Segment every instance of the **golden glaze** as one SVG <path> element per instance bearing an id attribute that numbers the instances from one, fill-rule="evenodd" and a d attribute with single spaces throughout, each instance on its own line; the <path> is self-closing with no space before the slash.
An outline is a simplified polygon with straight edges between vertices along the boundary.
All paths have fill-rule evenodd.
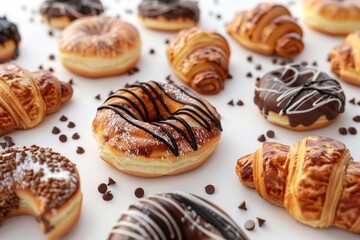
<path id="1" fill-rule="evenodd" d="M 238 160 L 236 168 L 240 181 L 249 187 L 254 187 L 263 198 L 275 204 L 286 208 L 289 213 L 297 220 L 310 226 L 322 228 L 334 226 L 359 234 L 360 230 L 360 163 L 354 161 L 345 145 L 335 140 L 326 137 L 310 136 L 295 144 L 290 147 L 276 143 L 265 143 L 252 154 L 244 156 Z"/>
<path id="2" fill-rule="evenodd" d="M 303 0 L 304 8 L 308 11 L 314 12 L 316 14 L 328 19 L 335 19 L 339 21 L 356 20 L 360 20 L 360 0 L 340 0 L 342 1 L 336 0 Z"/>
<path id="3" fill-rule="evenodd" d="M 167 56 L 174 71 L 181 80 L 197 91 L 204 94 L 215 94 L 224 88 L 224 82 L 228 77 L 228 68 L 230 53 L 230 49 L 226 40 L 220 35 L 214 32 L 202 30 L 198 28 L 192 28 L 190 29 L 181 31 L 171 41 L 167 49 Z"/>
<path id="4" fill-rule="evenodd" d="M 0 136 L 15 129 L 26 129 L 34 127 L 42 121 L 46 114 L 54 112 L 58 110 L 63 102 L 68 101 L 72 95 L 72 90 L 71 85 L 61 82 L 48 71 L 39 71 L 32 73 L 14 64 L 2 64 L 0 67 Z"/>

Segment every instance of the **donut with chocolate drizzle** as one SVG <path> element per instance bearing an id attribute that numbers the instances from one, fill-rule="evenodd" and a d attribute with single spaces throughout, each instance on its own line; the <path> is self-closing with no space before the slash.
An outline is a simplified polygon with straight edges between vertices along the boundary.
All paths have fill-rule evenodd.
<path id="1" fill-rule="evenodd" d="M 298 64 L 291 64 L 279 69 L 269 72 L 256 83 L 254 101 L 267 120 L 280 126 L 299 131 L 319 128 L 330 124 L 340 113 L 344 112 L 345 104 L 345 96 L 340 83 L 325 73 L 318 70 L 302 66 Z"/>
<path id="2" fill-rule="evenodd" d="M 125 89 L 121 89 L 112 95 L 99 107 L 93 123 L 93 129 L 94 135 L 99 145 L 100 157 L 120 170 L 136 175 L 149 177 L 175 174 L 193 169 L 205 161 L 214 150 L 222 132 L 220 116 L 214 107 L 204 99 L 197 96 L 188 89 L 171 84 L 165 84 L 153 81 L 145 83 L 136 83 Z"/>
<path id="3" fill-rule="evenodd" d="M 15 58 L 18 56 L 18 52 L 19 44 L 21 39 L 17 26 L 13 23 L 9 22 L 6 18 L 7 17 L 0 17 L 0 62 L 3 62 L 10 59 Z"/>

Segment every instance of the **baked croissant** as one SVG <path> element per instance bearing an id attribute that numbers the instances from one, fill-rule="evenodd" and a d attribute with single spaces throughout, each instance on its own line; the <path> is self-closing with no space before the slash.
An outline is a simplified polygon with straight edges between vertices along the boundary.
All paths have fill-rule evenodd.
<path id="1" fill-rule="evenodd" d="M 0 67 L 0 135 L 5 134 L 15 129 L 26 129 L 34 127 L 44 119 L 45 115 L 55 112 L 60 108 L 61 104 L 69 100 L 72 95 L 72 88 L 70 84 L 59 81 L 51 72 L 42 70 L 31 73 L 27 70 L 20 67 L 14 64 L 2 64 Z"/>
<path id="2" fill-rule="evenodd" d="M 343 80 L 352 84 L 360 85 L 360 31 L 356 31 L 349 34 L 341 45 L 334 47 L 330 53 L 331 71 L 337 75 Z"/>
<path id="3" fill-rule="evenodd" d="M 230 53 L 230 49 L 228 44 L 224 37 L 217 33 L 209 31 L 205 31 L 195 27 L 190 29 L 179 32 L 176 37 L 171 40 L 167 49 L 167 55 L 173 69 L 177 76 L 185 83 L 197 91 L 204 94 L 215 94 L 224 88 L 224 82 L 228 77 L 228 69 Z"/>
<path id="4" fill-rule="evenodd" d="M 355 162 L 344 144 L 331 138 L 315 136 L 308 136 L 290 147 L 277 143 L 265 143 L 253 153 L 240 158 L 237 163 L 236 170 L 240 180 L 247 187 L 255 188 L 261 197 L 276 205 L 283 207 L 297 220 L 309 226 L 321 228 L 335 226 L 360 235 L 360 162 Z"/>
<path id="5" fill-rule="evenodd" d="M 303 35 L 302 30 L 292 17 L 291 14 L 287 8 L 279 4 L 261 3 L 251 10 L 238 13 L 232 21 L 227 25 L 227 32 L 238 42 L 245 47 L 253 51 L 268 55 L 276 54 L 283 57 L 290 57 L 301 53 L 304 47 L 302 40 Z"/>

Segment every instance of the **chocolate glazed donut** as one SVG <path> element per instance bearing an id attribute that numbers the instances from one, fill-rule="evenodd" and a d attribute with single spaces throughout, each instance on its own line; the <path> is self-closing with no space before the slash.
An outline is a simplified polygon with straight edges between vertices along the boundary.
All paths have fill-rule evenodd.
<path id="1" fill-rule="evenodd" d="M 13 57 L 17 57 L 18 53 L 18 48 L 21 38 L 16 25 L 13 23 L 9 22 L 6 18 L 7 17 L 0 17 L 0 62 L 7 60 Z"/>
<path id="2" fill-rule="evenodd" d="M 345 96 L 340 84 L 334 79 L 329 76 L 325 73 L 311 68 L 303 67 L 297 64 L 292 64 L 276 70 L 269 72 L 256 83 L 254 102 L 258 107 L 267 120 L 275 124 L 295 130 L 308 130 L 325 126 L 335 119 L 338 114 L 344 112 Z"/>

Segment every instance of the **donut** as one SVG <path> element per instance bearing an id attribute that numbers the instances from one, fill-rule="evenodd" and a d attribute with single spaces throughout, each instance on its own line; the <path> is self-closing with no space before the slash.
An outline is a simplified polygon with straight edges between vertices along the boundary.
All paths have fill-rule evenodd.
<path id="1" fill-rule="evenodd" d="M 28 147 L 8 148 L 0 152 L 0 167 L 1 171 L 0 180 L 0 222 L 10 217 L 20 215 L 28 214 L 33 216 L 39 223 L 47 239 L 57 239 L 69 231 L 78 219 L 80 213 L 82 201 L 82 195 L 80 187 L 80 180 L 78 172 L 74 164 L 65 157 L 53 151 L 49 148 L 44 148 L 34 145 Z"/>
<path id="2" fill-rule="evenodd" d="M 303 18 L 306 24 L 318 31 L 328 34 L 335 35 L 345 35 L 353 31 L 360 29 L 360 1 L 356 0 L 303 0 Z"/>
<path id="3" fill-rule="evenodd" d="M 62 32 L 59 42 L 59 49 L 61 61 L 66 68 L 75 73 L 83 76 L 95 78 L 121 74 L 130 70 L 135 65 L 139 58 L 141 46 L 141 42 L 140 37 L 136 29 L 130 24 L 115 18 L 102 16 L 93 16 L 79 19 L 75 21 Z"/>
<path id="4" fill-rule="evenodd" d="M 17 57 L 18 53 L 18 49 L 21 38 L 16 25 L 13 23 L 9 22 L 6 18 L 7 17 L 0 17 L 0 62 L 3 62 Z"/>
<path id="5" fill-rule="evenodd" d="M 148 28 L 165 31 L 177 31 L 182 29 L 189 28 L 194 26 L 198 24 L 200 13 L 197 2 L 189 0 L 143 0 L 138 7 L 139 17 L 140 20 L 143 25 Z"/>
<path id="6" fill-rule="evenodd" d="M 94 136 L 99 146 L 99 152 L 102 159 L 121 171 L 137 176 L 152 177 L 176 174 L 191 170 L 201 165 L 215 149 L 220 138 L 222 129 L 219 114 L 211 104 L 184 87 L 152 81 L 132 84 L 127 88 L 119 90 L 109 97 L 98 109 L 92 125 Z"/>
<path id="7" fill-rule="evenodd" d="M 193 239 L 202 240 L 211 239 L 244 240 L 248 239 L 239 226 L 221 209 L 214 204 L 203 199 L 195 195 L 178 191 L 179 192 L 173 192 L 161 194 L 155 194 L 141 200 L 130 206 L 128 210 L 123 213 L 113 227 L 108 238 L 109 240 L 132 239 L 171 239 L 175 240 L 186 239 Z"/>
<path id="8" fill-rule="evenodd" d="M 335 120 L 339 113 L 344 112 L 345 102 L 345 96 L 340 83 L 325 73 L 318 70 L 296 64 L 291 64 L 286 66 L 269 72 L 259 79 L 256 84 L 254 102 L 259 108 L 263 116 L 270 122 L 277 125 L 293 130 L 301 131 L 314 129 L 326 126 Z"/>
<path id="9" fill-rule="evenodd" d="M 40 12 L 45 22 L 56 28 L 62 29 L 69 25 L 73 20 L 86 16 L 91 16 L 103 14 L 104 10 L 102 3 L 98 0 L 46 0 L 41 4 L 40 8 Z"/>

